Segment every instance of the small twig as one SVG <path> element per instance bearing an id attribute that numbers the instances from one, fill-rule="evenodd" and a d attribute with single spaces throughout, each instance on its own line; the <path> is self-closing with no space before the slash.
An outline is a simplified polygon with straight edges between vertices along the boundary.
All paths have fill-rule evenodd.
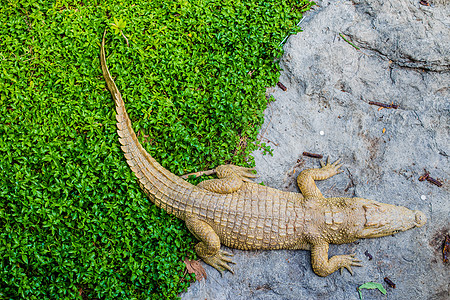
<path id="1" fill-rule="evenodd" d="M 303 165 L 305 161 L 301 158 L 298 158 L 296 164 L 292 167 L 292 171 L 289 171 L 289 175 L 291 176 L 295 174 L 297 170 L 296 169 L 302 165 Z M 291 182 L 290 186 L 292 184 Z M 288 187 L 287 185 L 286 189 Z"/>
<path id="2" fill-rule="evenodd" d="M 336 184 L 335 182 L 324 194 L 328 194 L 329 192 L 335 188 Z"/>
<path id="3" fill-rule="evenodd" d="M 289 38 L 290 34 L 286 35 L 286 37 L 279 43 L 278 47 L 279 47 L 284 44 L 287 39 Z M 299 27 L 301 23 L 302 23 L 305 18 L 306 17 L 302 17 L 302 18 L 299 22 L 298 24 L 297 22 L 297 27 Z"/>
<path id="4" fill-rule="evenodd" d="M 418 179 L 419 181 L 423 181 L 427 180 L 428 176 L 429 178 L 429 174 L 425 169 L 425 174 L 419 177 Z"/>
<path id="5" fill-rule="evenodd" d="M 129 43 L 127 38 L 124 34 L 123 31 L 120 31 L 122 36 L 125 38 L 127 46 L 129 47 Z"/>
<path id="6" fill-rule="evenodd" d="M 268 138 L 263 137 L 260 139 L 265 139 L 266 141 L 275 145 L 275 146 L 279 146 L 279 144 L 268 139 Z"/>
<path id="7" fill-rule="evenodd" d="M 277 86 L 284 91 L 288 90 L 287 89 L 286 86 L 284 86 L 280 81 L 279 83 L 278 81 Z"/>
<path id="8" fill-rule="evenodd" d="M 259 140 L 263 139 L 266 132 L 269 127 L 272 120 L 273 114 L 271 113 L 268 125 L 267 125 L 265 130 L 264 131 L 260 136 Z M 271 105 L 269 102 L 269 106 L 271 107 Z"/>
<path id="9" fill-rule="evenodd" d="M 448 263 L 449 259 L 448 259 L 450 251 L 450 236 L 447 235 L 445 238 L 443 248 L 443 261 L 444 263 Z"/>
<path id="10" fill-rule="evenodd" d="M 307 156 L 308 157 L 322 159 L 323 157 L 323 155 L 319 154 L 311 153 L 307 152 L 303 152 L 303 156 Z"/>
<path id="11" fill-rule="evenodd" d="M 23 61 L 24 62 L 26 62 L 36 59 L 36 57 L 34 56 L 30 58 Z"/>
<path id="12" fill-rule="evenodd" d="M 424 168 L 425 174 L 421 176 L 420 176 L 418 180 L 420 181 L 424 181 L 426 180 L 431 183 L 439 187 L 441 187 L 443 184 L 439 181 L 438 180 L 433 178 L 430 175 L 429 177 L 429 172 L 425 169 Z"/>
<path id="13" fill-rule="evenodd" d="M 216 173 L 216 170 L 214 169 L 210 169 L 212 170 L 203 171 L 192 173 L 187 174 L 180 176 L 181 178 L 186 179 L 190 177 L 188 176 L 192 176 L 199 177 L 205 175 L 211 175 Z"/>
<path id="14" fill-rule="evenodd" d="M 432 178 L 433 177 L 428 176 L 426 180 L 431 183 L 439 187 L 443 186 L 442 185 L 442 183 L 436 179 Z"/>
<path id="15" fill-rule="evenodd" d="M 26 17 L 26 21 L 24 18 L 24 20 L 28 27 L 28 31 L 31 31 L 32 29 L 32 27 L 29 21 L 30 21 L 29 18 L 28 12 L 22 8 L 21 7 L 17 7 L 15 8 L 19 8 Z"/>
<path id="16" fill-rule="evenodd" d="M 302 159 L 298 159 L 297 162 L 296 166 L 295 164 L 293 168 L 295 169 L 297 167 L 302 165 L 303 163 L 304 165 L 304 160 Z"/>
<path id="17" fill-rule="evenodd" d="M 344 37 L 342 33 L 339 34 L 344 40 L 345 41 L 356 49 L 359 50 L 361 49 L 355 45 Z"/>
<path id="18" fill-rule="evenodd" d="M 395 282 L 394 284 L 388 277 L 385 277 L 384 280 L 390 287 L 395 288 L 396 288 Z"/>
<path id="19" fill-rule="evenodd" d="M 355 185 L 352 174 L 351 173 L 347 167 L 348 176 L 350 180 L 350 181 L 347 186 L 344 190 L 346 192 L 348 192 L 349 189 L 353 187 L 355 187 Z"/>
<path id="20" fill-rule="evenodd" d="M 368 251 L 367 249 L 364 253 L 368 258 L 370 260 L 374 259 L 373 258 L 373 257 Z"/>
<path id="21" fill-rule="evenodd" d="M 399 106 L 395 104 L 393 104 L 393 101 L 391 104 L 387 104 L 373 101 L 369 101 L 369 105 L 373 105 L 380 106 L 382 108 L 393 109 L 397 109 Z"/>

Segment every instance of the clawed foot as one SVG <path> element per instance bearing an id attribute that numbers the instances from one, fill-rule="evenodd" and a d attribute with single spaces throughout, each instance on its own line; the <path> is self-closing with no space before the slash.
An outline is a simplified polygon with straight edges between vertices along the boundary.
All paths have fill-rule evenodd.
<path id="1" fill-rule="evenodd" d="M 340 255 L 339 258 L 341 259 L 340 266 L 341 264 L 340 270 L 341 276 L 343 273 L 344 268 L 345 268 L 349 271 L 352 276 L 353 274 L 353 272 L 351 266 L 355 266 L 360 267 L 362 266 L 361 262 L 362 261 L 356 258 L 355 259 L 355 254 L 352 254 L 348 255 Z"/>
<path id="2" fill-rule="evenodd" d="M 343 164 L 340 164 L 341 159 L 336 160 L 334 163 L 330 164 L 330 157 L 328 157 L 327 160 L 326 164 L 322 161 L 320 161 L 321 169 L 325 171 L 327 171 L 331 173 L 330 177 L 343 172 L 343 171 L 339 169 L 341 168 Z"/>
<path id="3" fill-rule="evenodd" d="M 216 170 L 218 178 L 226 178 L 232 176 L 237 176 L 244 181 L 251 182 L 252 177 L 253 178 L 257 178 L 258 176 L 254 173 L 254 169 L 252 168 L 248 168 L 239 166 L 231 165 L 221 165 L 216 168 Z"/>
<path id="4" fill-rule="evenodd" d="M 222 250 L 218 250 L 220 251 L 216 254 L 212 256 L 206 257 L 202 257 L 203 261 L 216 269 L 223 275 L 223 271 L 227 270 L 234 274 L 234 272 L 228 264 L 229 263 L 234 264 L 234 262 L 229 257 L 233 256 L 233 254 Z"/>

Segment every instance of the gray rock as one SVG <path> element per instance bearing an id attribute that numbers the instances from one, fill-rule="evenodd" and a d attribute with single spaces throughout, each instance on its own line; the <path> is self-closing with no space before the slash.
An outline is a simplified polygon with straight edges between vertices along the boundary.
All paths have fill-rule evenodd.
<path id="1" fill-rule="evenodd" d="M 429 7 L 420 5 L 418 1 L 395 0 L 391 1 L 366 0 L 362 1 L 323 1 L 306 15 L 301 25 L 304 31 L 289 38 L 281 64 L 283 69 L 280 80 L 288 88 L 285 92 L 276 87 L 267 90 L 274 98 L 267 108 L 261 139 L 273 147 L 273 156 L 254 153 L 258 174 L 266 185 L 285 190 L 298 191 L 295 182 L 296 177 L 302 169 L 319 166 L 317 160 L 301 156 L 304 151 L 342 158 L 345 172 L 318 184 L 325 196 L 356 196 L 404 206 L 426 212 L 428 223 L 423 227 L 384 238 L 361 240 L 351 244 L 330 246 L 330 255 L 351 253 L 355 252 L 365 267 L 355 268 L 353 277 L 347 271 L 342 275 L 337 272 L 325 278 L 319 277 L 312 272 L 309 251 L 259 251 L 249 252 L 227 249 L 235 254 L 235 274 L 225 273 L 222 278 L 217 271 L 203 263 L 209 278 L 205 281 L 193 283 L 182 299 L 359 299 L 356 287 L 368 281 L 383 283 L 388 292 L 388 299 L 450 299 L 449 265 L 442 262 L 442 242 L 450 230 L 449 175 L 449 117 L 450 5 L 445 1 L 436 1 Z M 440 188 L 427 182 L 417 181 L 425 169 L 445 184 Z M 387 299 L 378 290 L 363 290 L 364 299 Z M 398 104 L 400 109 L 382 109 L 368 104 L 369 101 Z M 396 289 L 388 287 L 382 280 L 386 276 L 396 283 Z M 364 254 L 366 250 L 374 257 L 369 261 Z M 342 36 L 359 48 L 358 50 L 344 40 Z"/>

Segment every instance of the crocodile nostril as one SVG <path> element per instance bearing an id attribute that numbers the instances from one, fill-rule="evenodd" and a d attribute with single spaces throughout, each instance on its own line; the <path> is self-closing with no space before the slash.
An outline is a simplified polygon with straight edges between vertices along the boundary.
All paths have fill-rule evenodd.
<path id="1" fill-rule="evenodd" d="M 415 218 L 416 226 L 419 227 L 423 226 L 426 222 L 427 219 L 424 213 L 420 211 L 415 211 Z"/>

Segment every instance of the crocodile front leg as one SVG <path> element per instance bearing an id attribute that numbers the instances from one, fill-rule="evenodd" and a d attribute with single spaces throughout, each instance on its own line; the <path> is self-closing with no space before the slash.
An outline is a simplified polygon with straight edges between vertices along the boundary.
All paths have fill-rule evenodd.
<path id="1" fill-rule="evenodd" d="M 227 270 L 234 274 L 228 263 L 233 263 L 229 256 L 233 256 L 233 255 L 225 251 L 220 250 L 220 238 L 212 228 L 210 225 L 203 221 L 192 215 L 187 215 L 185 221 L 187 226 L 190 231 L 200 242 L 195 246 L 195 250 L 198 256 L 206 263 L 210 265 L 216 269 L 222 274 L 223 271 Z"/>
<path id="2" fill-rule="evenodd" d="M 340 269 L 342 274 L 343 268 L 346 268 L 353 276 L 353 272 L 350 266 L 362 266 L 360 263 L 361 261 L 355 258 L 355 254 L 347 255 L 338 255 L 328 258 L 328 254 L 329 244 L 323 241 L 312 244 L 311 251 L 311 262 L 314 272 L 318 275 L 323 277 L 327 276 Z"/>
<path id="3" fill-rule="evenodd" d="M 320 169 L 308 169 L 301 172 L 297 179 L 297 183 L 299 188 L 301 192 L 305 198 L 324 198 L 322 194 L 315 184 L 315 180 L 325 180 L 344 171 L 338 169 L 343 165 L 339 163 L 340 159 L 331 164 L 329 162 L 329 156 L 326 164 L 320 161 L 321 167 Z"/>
<path id="4" fill-rule="evenodd" d="M 223 194 L 232 193 L 238 190 L 242 186 L 244 182 L 252 182 L 250 178 L 254 178 L 258 176 L 251 171 L 254 169 L 231 165 L 221 165 L 216 168 L 216 173 L 219 179 L 213 179 L 204 181 L 198 184 L 197 186 L 204 189 L 217 193 Z"/>

